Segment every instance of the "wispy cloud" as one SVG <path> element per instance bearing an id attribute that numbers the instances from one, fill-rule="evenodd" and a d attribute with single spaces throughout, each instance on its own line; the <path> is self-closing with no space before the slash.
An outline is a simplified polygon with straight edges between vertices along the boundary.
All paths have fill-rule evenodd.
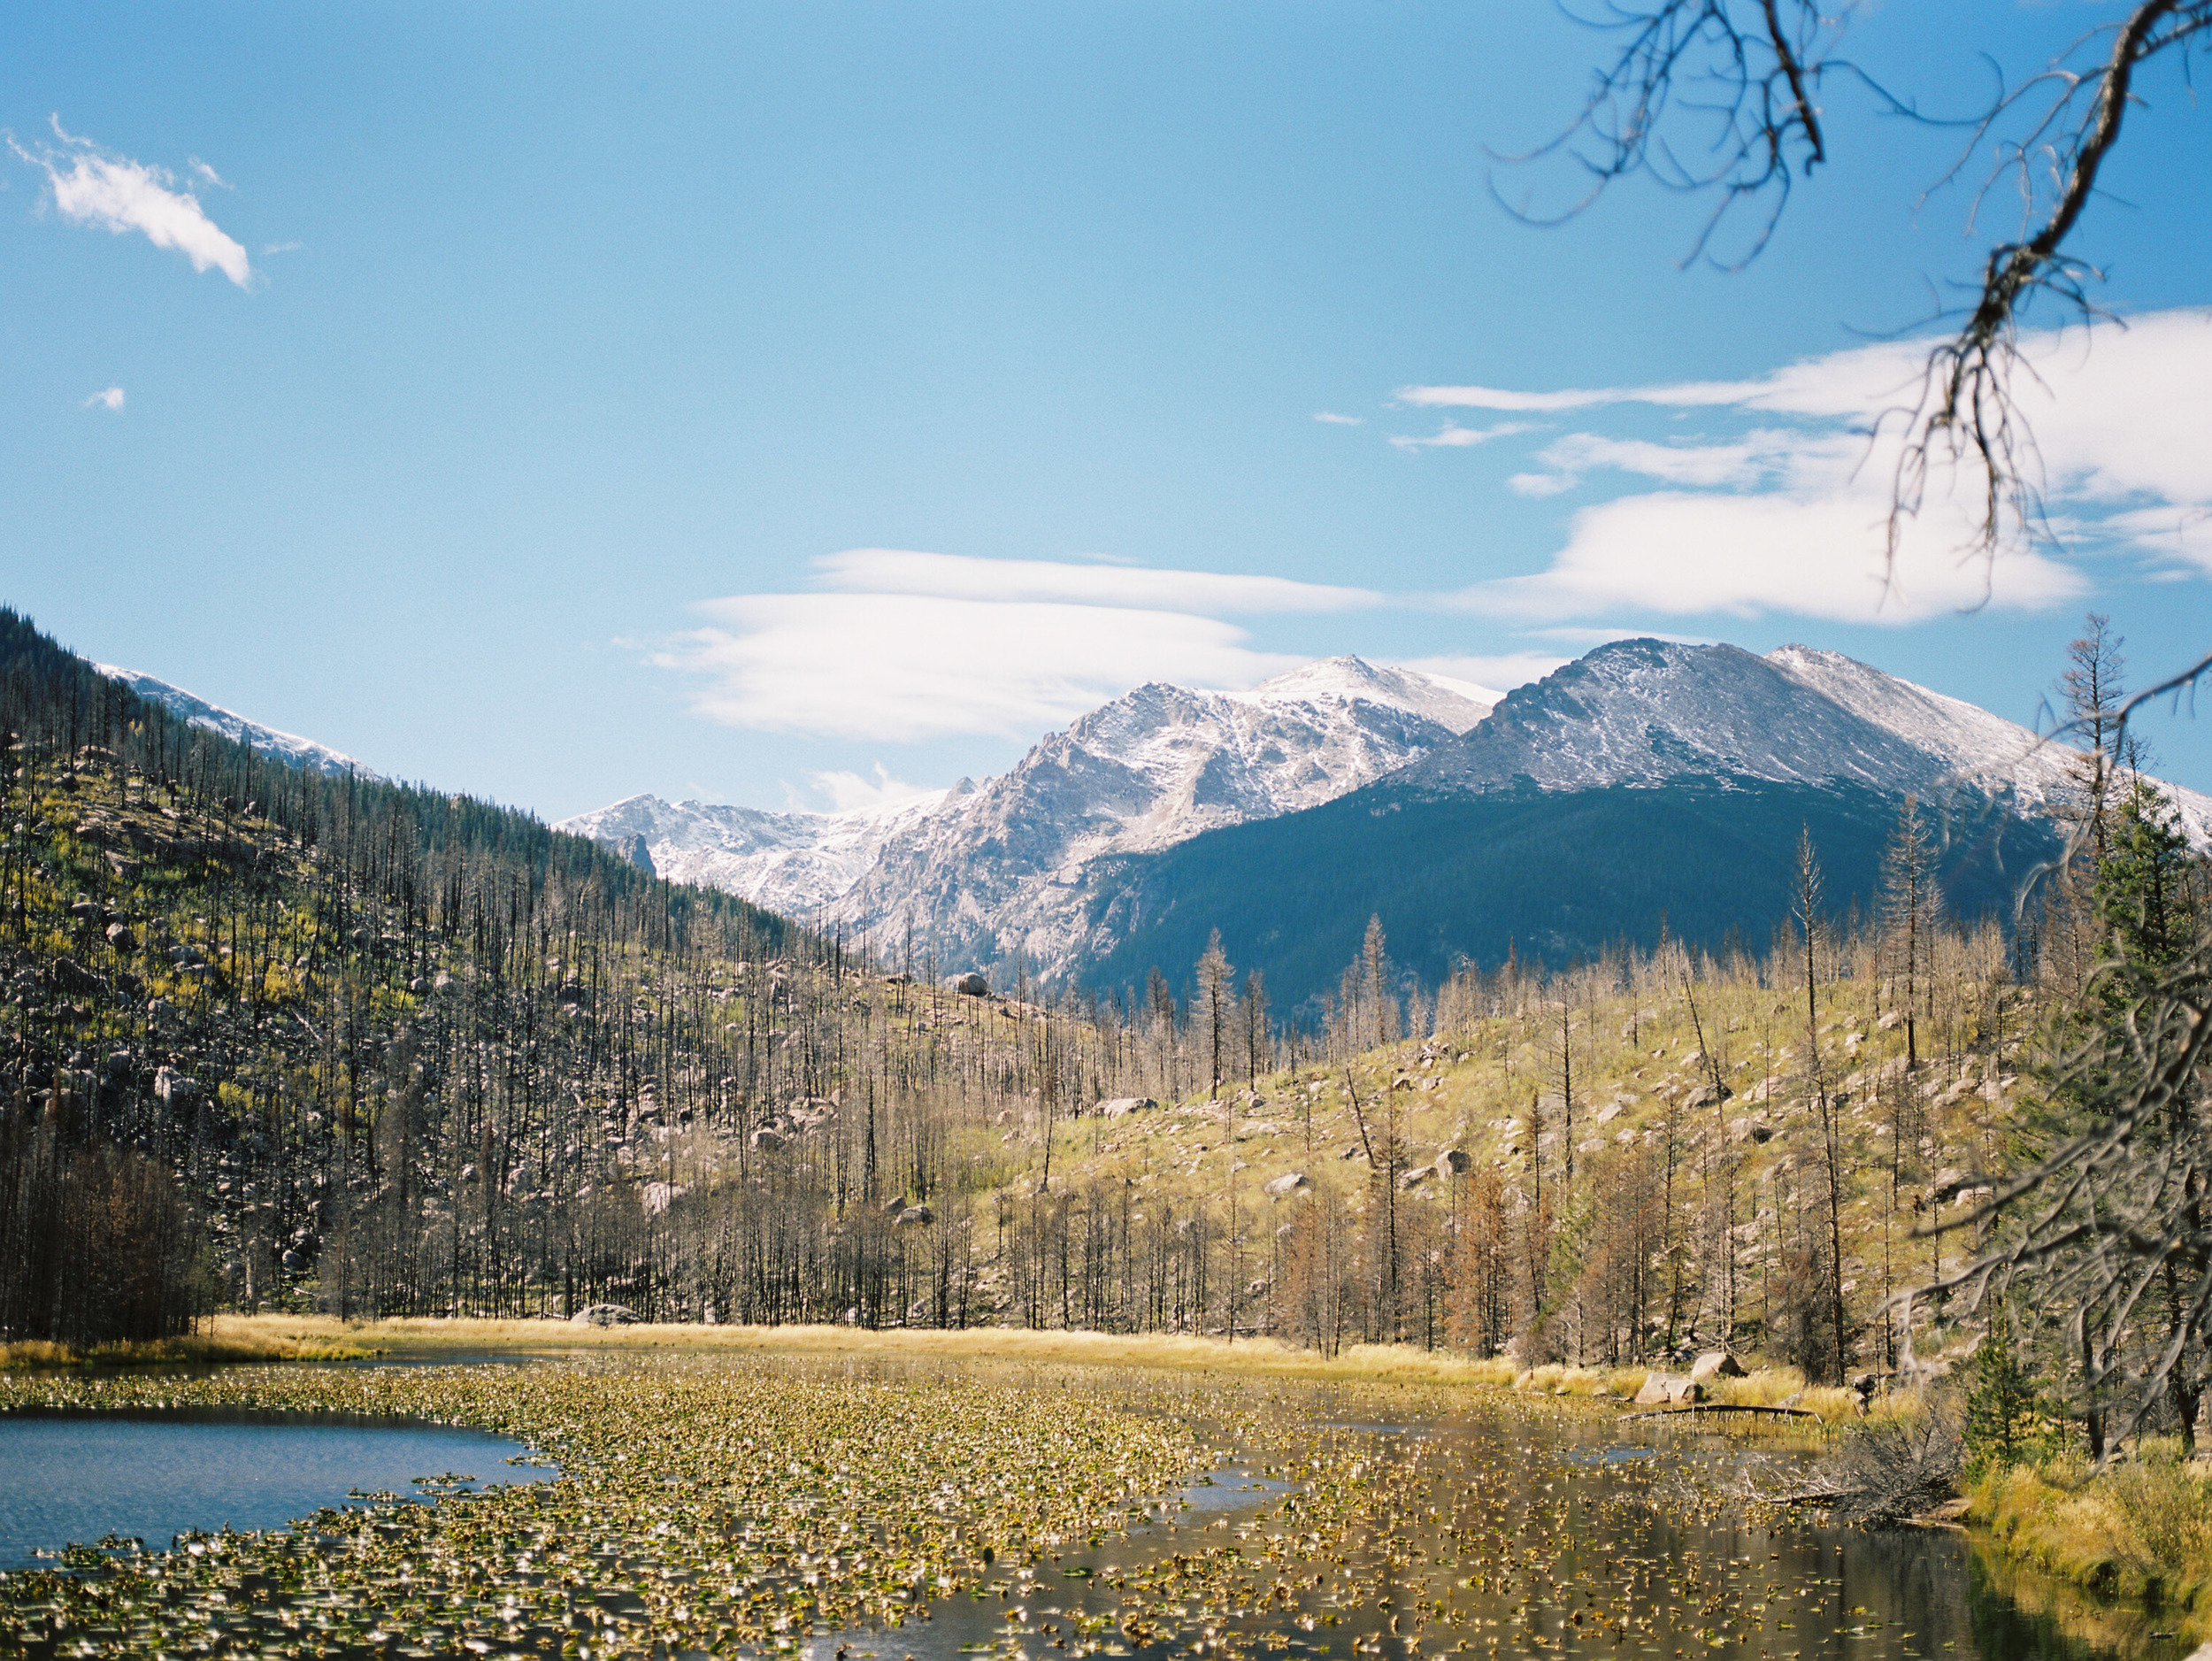
<path id="1" fill-rule="evenodd" d="M 1935 467 L 1918 512 L 1901 521 L 1894 564 L 1885 561 L 1902 426 L 1894 414 L 1917 393 L 1931 342 L 1902 342 L 1844 350 L 1744 381 L 1527 392 L 1477 386 L 1404 387 L 1399 400 L 1418 407 L 1594 412 L 1632 406 L 1706 410 L 1721 434 L 1663 442 L 1617 432 L 1577 431 L 1553 439 L 1509 485 L 1535 497 L 1609 486 L 1617 493 L 1578 511 L 1548 570 L 1529 576 L 1479 584 L 1457 596 L 1469 610 L 1533 620 L 1600 617 L 1632 608 L 1664 616 L 1793 614 L 1846 621 L 1903 623 L 1964 606 L 2044 609 L 2078 601 L 2090 586 L 2081 572 L 2049 543 L 2016 540 L 1992 563 L 1978 550 L 1979 476 Z M 2110 548 L 2212 572 L 2212 310 L 2154 313 L 2094 328 L 2025 335 L 2012 390 L 2033 437 L 2042 496 L 2066 549 Z"/>
<path id="2" fill-rule="evenodd" d="M 181 252 L 199 273 L 215 267 L 242 288 L 250 285 L 253 273 L 245 249 L 208 219 L 197 198 L 165 169 L 105 151 L 88 139 L 66 134 L 57 117 L 50 122 L 60 148 L 42 144 L 33 150 L 8 135 L 10 149 L 21 159 L 44 172 L 57 208 L 70 222 L 105 228 L 112 234 L 142 233 L 157 247 Z M 211 179 L 213 171 L 197 163 Z"/>
<path id="3" fill-rule="evenodd" d="M 1351 426 L 1359 426 L 1363 424 L 1364 418 L 1324 411 L 1316 412 L 1312 418 L 1316 422 L 1333 425 Z"/>
<path id="4" fill-rule="evenodd" d="M 125 407 L 126 396 L 125 389 L 119 386 L 111 386 L 92 395 L 84 401 L 84 408 L 100 407 L 111 411 L 119 411 Z"/>
<path id="5" fill-rule="evenodd" d="M 872 780 L 853 771 L 817 772 L 807 775 L 813 788 L 831 804 L 831 812 L 877 811 L 932 793 L 930 787 L 915 785 L 894 777 L 883 763 L 875 763 Z"/>
<path id="6" fill-rule="evenodd" d="M 998 602 L 1036 601 L 1168 609 L 1233 614 L 1334 611 L 1380 604 L 1385 597 L 1373 590 L 1310 583 L 1271 576 L 1049 561 L 991 559 L 902 550 L 857 549 L 818 558 L 810 563 L 824 585 L 838 589 Z"/>
<path id="7" fill-rule="evenodd" d="M 211 186 L 227 190 L 234 188 L 228 182 L 222 179 L 214 168 L 196 155 L 188 158 L 189 167 L 194 174 Z"/>
<path id="8" fill-rule="evenodd" d="M 1256 649 L 1234 616 L 1356 611 L 1384 603 L 1375 591 L 1250 575 L 1045 561 L 993 560 L 893 550 L 853 550 L 811 561 L 817 588 L 810 592 L 729 596 L 698 604 L 704 624 L 661 644 L 650 660 L 697 678 L 694 711 L 732 727 L 902 743 L 962 734 L 1032 738 L 1148 681 L 1238 688 L 1299 665 L 1303 657 Z"/>
<path id="9" fill-rule="evenodd" d="M 1536 429 L 1535 424 L 1514 422 L 1500 423 L 1486 428 L 1465 428 L 1448 421 L 1437 434 L 1427 435 L 1393 435 L 1389 442 L 1394 446 L 1405 450 L 1436 448 L 1470 448 Z"/>

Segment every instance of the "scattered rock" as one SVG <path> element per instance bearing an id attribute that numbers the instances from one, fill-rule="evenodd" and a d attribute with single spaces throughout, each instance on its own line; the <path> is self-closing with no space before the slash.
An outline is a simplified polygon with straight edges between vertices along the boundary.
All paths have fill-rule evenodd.
<path id="1" fill-rule="evenodd" d="M 768 1152 L 779 1151 L 786 1145 L 787 1138 L 778 1131 L 766 1127 L 755 1128 L 749 1138 L 749 1144 L 754 1150 Z"/>
<path id="2" fill-rule="evenodd" d="M 1685 1099 L 1685 1106 L 1694 1109 L 1717 1105 L 1732 1098 L 1734 1092 L 1724 1083 L 1717 1085 L 1709 1079 L 1691 1092 Z"/>
<path id="3" fill-rule="evenodd" d="M 1399 1180 L 1399 1185 L 1402 1189 L 1409 1190 L 1418 1187 L 1431 1179 L 1435 1173 L 1432 1167 L 1424 1166 L 1402 1173 Z"/>
<path id="4" fill-rule="evenodd" d="M 1270 1199 L 1279 1201 L 1291 1196 L 1310 1185 L 1309 1178 L 1302 1172 L 1292 1172 L 1281 1174 L 1263 1184 L 1262 1190 Z"/>
<path id="5" fill-rule="evenodd" d="M 105 936 L 111 947 L 119 953 L 127 954 L 136 950 L 136 940 L 131 930 L 120 921 L 109 924 L 104 931 Z"/>
<path id="6" fill-rule="evenodd" d="M 154 1081 L 154 1091 L 157 1098 L 165 1103 L 173 1106 L 189 1101 L 199 1094 L 201 1087 L 196 1080 L 178 1072 L 174 1067 L 165 1065 L 157 1070 Z"/>

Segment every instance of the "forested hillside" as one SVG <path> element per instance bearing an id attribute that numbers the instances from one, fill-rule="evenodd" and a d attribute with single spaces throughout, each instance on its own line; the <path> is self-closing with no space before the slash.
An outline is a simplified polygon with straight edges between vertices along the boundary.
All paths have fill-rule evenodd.
<path id="1" fill-rule="evenodd" d="M 285 769 L 142 704 L 9 616 L 1 672 L 0 1333 L 90 1342 L 174 1331 L 212 1307 L 565 1317 L 602 1300 L 658 1319 L 1271 1333 L 1321 1348 L 1394 1339 L 1563 1361 L 1636 1363 L 1723 1345 L 1794 1363 L 1818 1378 L 1913 1364 L 1955 1341 L 1981 1280 L 1906 1308 L 1896 1297 L 2025 1234 L 1991 1203 L 2008 1178 L 2099 1135 L 2085 1186 L 2117 1242 L 2082 1270 L 2077 1230 L 2018 1258 L 2093 1281 L 2093 1366 L 2060 1355 L 2064 1299 L 2018 1323 L 2078 1391 L 2171 1382 L 2160 1412 L 2187 1419 L 2207 1376 L 2194 1257 L 2130 1281 L 2133 1239 L 2183 1238 L 2201 1188 L 2204 867 L 2156 791 L 2114 755 L 2090 753 L 2075 857 L 2012 919 L 1975 901 L 2012 876 L 1985 842 L 1946 853 L 1936 822 L 1910 804 L 1845 798 L 1875 858 L 1828 869 L 1811 802 L 1688 781 L 1668 787 L 1682 857 L 1707 887 L 1640 887 L 1647 849 L 1610 843 L 1602 792 L 1563 845 L 1529 803 L 1499 797 L 1467 857 L 1664 910 L 1647 937 L 1580 951 L 1531 931 L 1532 952 L 1425 975 L 1419 897 L 1383 886 L 1360 938 L 1329 933 L 1284 882 L 1278 927 L 1330 972 L 1313 1020 L 1289 1024 L 1225 930 L 1108 992 L 992 990 L 930 956 L 872 964 L 722 895 L 674 886 L 521 815 L 457 796 Z M 1384 815 L 1344 804 L 1348 868 L 1374 826 L 1432 840 L 1467 804 L 1409 804 Z M 1687 896 L 1727 888 L 1784 919 L 1757 937 L 1716 929 Z"/>
<path id="2" fill-rule="evenodd" d="M 1116 946 L 1087 973 L 1103 987 L 1131 984 L 1153 963 L 1190 964 L 1217 927 L 1236 960 L 1262 969 L 1283 1008 L 1301 1010 L 1331 993 L 1341 965 L 1358 950 L 1364 919 L 1379 914 L 1401 964 L 1432 988 L 1468 960 L 1494 968 L 1507 958 L 1563 968 L 1624 944 L 1651 950 L 1664 932 L 1700 950 L 1765 950 L 1788 917 L 1788 869 L 1801 832 L 1809 832 L 1826 872 L 1830 907 L 1839 916 L 1870 917 L 1879 904 L 1883 852 L 1901 798 L 1857 785 L 1691 776 L 1656 785 L 1436 796 L 1388 780 L 1299 815 L 1223 828 L 1154 853 L 1102 863 L 1090 927 Z M 1983 804 L 1970 817 L 1927 815 L 1937 882 L 1954 917 L 2011 920 L 2032 873 L 2057 856 L 2062 840 L 2051 825 Z"/>

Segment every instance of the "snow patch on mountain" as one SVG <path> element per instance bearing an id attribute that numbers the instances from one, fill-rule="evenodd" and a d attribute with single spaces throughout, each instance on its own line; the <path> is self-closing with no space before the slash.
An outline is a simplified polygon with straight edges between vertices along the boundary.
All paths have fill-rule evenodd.
<path id="1" fill-rule="evenodd" d="M 627 857 L 641 844 L 655 874 L 670 880 L 717 888 L 788 916 L 809 921 L 840 899 L 876 860 L 888 838 L 933 812 L 952 794 L 941 788 L 887 805 L 834 813 L 780 812 L 690 802 L 671 804 L 653 795 L 641 795 L 557 823 L 554 828 L 588 838 Z"/>
<path id="2" fill-rule="evenodd" d="M 1469 682 L 1433 673 L 1369 664 L 1356 657 L 1345 656 L 1317 661 L 1266 681 L 1238 696 L 1259 703 L 1311 703 L 1363 700 L 1425 717 L 1456 734 L 1466 733 L 1488 715 L 1503 695 Z"/>
<path id="3" fill-rule="evenodd" d="M 2062 808 L 2077 789 L 2072 771 L 2079 757 L 2072 747 L 1964 702 L 1895 677 L 1835 652 L 1792 643 L 1768 654 L 1767 660 L 1857 715 L 1900 735 L 1941 763 L 1947 783 L 1990 793 L 2010 792 L 2021 805 L 2052 813 Z M 2163 781 L 2154 781 L 2178 813 L 2187 835 L 2199 849 L 2212 845 L 2212 797 Z"/>
<path id="4" fill-rule="evenodd" d="M 94 664 L 96 673 L 123 683 L 139 696 L 164 707 L 189 724 L 245 744 L 288 765 L 336 776 L 350 773 L 365 781 L 379 781 L 381 777 L 351 757 L 315 741 L 266 727 L 233 711 L 211 704 L 171 684 L 139 672 L 111 665 Z"/>
<path id="5" fill-rule="evenodd" d="M 625 853 L 641 842 L 658 875 L 722 888 L 784 914 L 844 925 L 886 953 L 903 950 L 909 928 L 945 957 L 997 960 L 1019 949 L 1039 967 L 1056 967 L 1079 935 L 1085 865 L 1102 855 L 1161 849 L 1218 827 L 1315 806 L 1377 779 L 1481 722 L 1497 696 L 1463 681 L 1340 657 L 1308 665 L 1242 692 L 1208 692 L 1157 683 L 1139 688 L 1043 740 L 1004 776 L 877 809 L 841 814 L 783 813 L 637 796 L 557 826 Z"/>

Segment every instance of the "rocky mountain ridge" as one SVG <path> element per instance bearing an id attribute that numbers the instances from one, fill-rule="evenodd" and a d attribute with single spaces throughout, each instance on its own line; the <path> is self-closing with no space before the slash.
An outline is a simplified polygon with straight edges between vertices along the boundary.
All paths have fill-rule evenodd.
<path id="1" fill-rule="evenodd" d="M 1167 847 L 1212 828 L 1313 807 L 1382 776 L 1481 722 L 1497 696 L 1470 683 L 1342 657 L 1314 663 L 1240 693 L 1208 692 L 1159 683 L 1141 687 L 1047 737 L 1006 774 L 880 808 L 840 814 L 779 813 L 637 796 L 557 827 L 626 851 L 639 836 L 658 875 L 720 887 L 785 914 L 839 922 L 888 957 L 904 954 L 909 935 L 948 957 L 999 959 L 1019 949 L 1033 961 L 1060 963 L 1071 944 L 1084 867 L 1098 856 Z"/>

